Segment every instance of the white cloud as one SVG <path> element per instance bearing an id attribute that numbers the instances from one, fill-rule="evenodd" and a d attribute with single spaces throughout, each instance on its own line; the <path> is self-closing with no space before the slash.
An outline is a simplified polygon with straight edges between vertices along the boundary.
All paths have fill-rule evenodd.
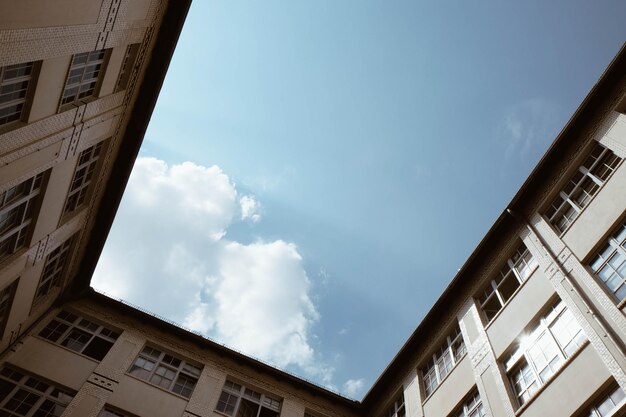
<path id="1" fill-rule="evenodd" d="M 299 368 L 309 377 L 330 385 L 334 369 L 323 362 L 311 345 L 312 327 L 320 318 L 311 298 L 311 286 L 296 245 L 281 240 L 243 244 L 227 239 L 227 228 L 239 217 L 254 221 L 259 204 L 253 196 L 239 196 L 233 182 L 217 166 L 205 167 L 188 162 L 171 166 L 155 158 L 139 157 L 136 162 L 120 209 L 92 281 L 95 288 L 138 305 L 207 335 L 235 348 L 281 367 Z"/>
<path id="2" fill-rule="evenodd" d="M 350 379 L 346 381 L 343 385 L 343 391 L 349 396 L 353 398 L 357 398 L 357 396 L 360 396 L 365 383 L 364 379 Z"/>
<path id="3" fill-rule="evenodd" d="M 499 136 L 505 138 L 505 159 L 510 159 L 516 156 L 527 162 L 531 153 L 542 153 L 546 144 L 550 143 L 555 137 L 559 125 L 558 108 L 556 104 L 543 98 L 533 98 L 522 102 L 510 108 L 505 115 Z"/>
<path id="4" fill-rule="evenodd" d="M 241 220 L 250 219 L 254 223 L 255 223 L 261 220 L 261 216 L 258 212 L 260 205 L 256 199 L 252 196 L 246 195 L 241 197 L 239 201 L 241 212 Z"/>

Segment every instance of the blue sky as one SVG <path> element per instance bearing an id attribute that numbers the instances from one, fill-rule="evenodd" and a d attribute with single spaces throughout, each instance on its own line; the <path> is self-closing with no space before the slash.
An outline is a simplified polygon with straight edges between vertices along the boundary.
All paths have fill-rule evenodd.
<path id="1" fill-rule="evenodd" d="M 287 370 L 360 399 L 408 337 L 522 183 L 624 42 L 626 5 L 623 1 L 487 2 L 347 1 L 195 1 L 191 8 L 131 180 L 94 279 L 94 287 L 140 305 Z"/>

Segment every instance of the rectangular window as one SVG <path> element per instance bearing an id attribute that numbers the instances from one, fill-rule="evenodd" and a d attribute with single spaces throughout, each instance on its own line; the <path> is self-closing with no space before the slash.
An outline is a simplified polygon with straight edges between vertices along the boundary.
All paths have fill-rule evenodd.
<path id="1" fill-rule="evenodd" d="M 477 390 L 474 390 L 464 401 L 457 411 L 453 413 L 453 417 L 483 417 L 486 415 L 484 410 L 480 396 Z"/>
<path id="2" fill-rule="evenodd" d="M 426 397 L 427 397 L 438 387 L 460 360 L 466 352 L 466 350 L 458 323 L 453 332 L 446 339 L 445 343 L 432 355 L 432 359 L 428 362 L 426 366 L 421 369 Z"/>
<path id="3" fill-rule="evenodd" d="M 116 86 L 115 93 L 126 89 L 137 57 L 140 45 L 141 44 L 132 44 L 127 47 L 125 56 L 120 72 Z"/>
<path id="4" fill-rule="evenodd" d="M 244 386 L 227 380 L 224 386 L 217 405 L 216 410 L 227 415 L 235 417 L 278 417 L 280 412 L 281 404 L 281 400 L 262 394 Z"/>
<path id="5" fill-rule="evenodd" d="M 128 414 L 115 411 L 109 408 L 103 408 L 98 415 L 98 417 L 130 417 Z"/>
<path id="6" fill-rule="evenodd" d="M 34 67 L 34 62 L 25 63 L 0 67 L 0 126 L 7 124 L 11 122 L 21 120 L 26 105 L 27 95 Z"/>
<path id="7" fill-rule="evenodd" d="M 490 322 L 492 320 L 514 293 L 536 268 L 538 264 L 524 244 L 522 243 L 515 252 L 512 257 L 508 259 L 496 278 L 492 279 L 481 292 L 478 298 L 481 308 Z"/>
<path id="8" fill-rule="evenodd" d="M 74 395 L 68 391 L 46 382 L 40 379 L 9 367 L 4 366 L 0 372 L 0 415 L 9 417 L 18 416 L 27 416 L 60 417 L 72 399 Z"/>
<path id="9" fill-rule="evenodd" d="M 17 278 L 14 282 L 2 290 L 0 292 L 0 338 L 2 338 L 8 321 L 13 301 L 18 283 Z"/>
<path id="10" fill-rule="evenodd" d="M 404 417 L 406 414 L 405 408 L 405 404 L 403 392 L 402 391 L 391 406 L 383 416 L 384 417 Z"/>
<path id="11" fill-rule="evenodd" d="M 82 104 L 81 100 L 95 95 L 103 68 L 107 50 L 100 50 L 98 51 L 86 52 L 73 55 L 69 71 L 61 101 L 61 106 L 74 103 L 78 105 Z"/>
<path id="12" fill-rule="evenodd" d="M 90 188 L 89 186 L 96 170 L 98 160 L 102 150 L 103 142 L 98 143 L 82 151 L 79 156 L 77 165 L 70 187 L 67 199 L 65 204 L 64 213 L 70 213 L 81 207 L 86 200 Z"/>
<path id="13" fill-rule="evenodd" d="M 151 347 L 146 346 L 136 359 L 129 372 L 132 375 L 187 398 L 191 396 L 201 372 L 201 366 L 192 364 L 188 361 L 184 360 Z"/>
<path id="14" fill-rule="evenodd" d="M 622 389 L 615 384 L 615 385 L 611 387 L 605 395 L 591 407 L 589 411 L 585 416 L 592 417 L 602 417 L 617 416 L 617 412 L 621 410 L 626 403 L 626 395 Z"/>
<path id="15" fill-rule="evenodd" d="M 559 194 L 552 202 L 550 206 L 545 213 L 553 227 L 561 234 L 563 233 L 589 203 L 613 172 L 622 160 L 611 151 L 599 143 L 597 143 L 585 161 L 577 170 Z"/>
<path id="16" fill-rule="evenodd" d="M 27 240 L 30 236 L 33 227 L 40 201 L 43 195 L 42 191 L 47 172 L 43 172 L 1 193 L 0 194 L 0 262 L 16 252 L 24 246 L 30 244 Z"/>
<path id="17" fill-rule="evenodd" d="M 582 329 L 572 314 L 561 300 L 557 300 L 545 315 L 540 318 L 539 323 L 522 337 L 520 338 L 518 347 L 505 362 L 505 368 L 518 399 L 520 406 L 527 402 L 529 398 L 561 368 L 566 359 L 572 356 L 587 339 Z"/>
<path id="18" fill-rule="evenodd" d="M 54 287 L 58 287 L 62 282 L 63 275 L 67 267 L 72 243 L 72 238 L 70 238 L 50 252 L 46 259 L 44 267 L 35 296 L 34 304 L 51 292 Z"/>
<path id="19" fill-rule="evenodd" d="M 39 334 L 39 336 L 84 355 L 100 361 L 104 358 L 119 336 L 119 333 L 99 324 L 69 312 L 65 311 L 61 311 Z"/>
<path id="20" fill-rule="evenodd" d="M 615 297 L 620 301 L 624 300 L 626 297 L 626 220 L 616 228 L 604 246 L 589 263 L 590 267 L 595 274 Z"/>

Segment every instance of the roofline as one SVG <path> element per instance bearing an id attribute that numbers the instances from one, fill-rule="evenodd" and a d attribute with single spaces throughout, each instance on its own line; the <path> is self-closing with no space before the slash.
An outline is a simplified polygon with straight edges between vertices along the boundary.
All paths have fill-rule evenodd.
<path id="1" fill-rule="evenodd" d="M 336 404 L 342 405 L 356 414 L 360 408 L 360 402 L 348 398 L 301 378 L 279 369 L 271 365 L 241 353 L 199 334 L 186 329 L 172 322 L 163 319 L 146 311 L 119 300 L 114 299 L 96 291 L 91 287 L 82 294 L 81 298 L 110 307 L 120 312 L 127 317 L 134 317 L 143 324 L 156 327 L 167 333 L 178 337 L 189 342 L 193 343 L 218 355 L 232 360 L 241 365 L 248 367 L 272 377 L 277 381 L 287 383 L 306 392 L 329 400 Z"/>
<path id="2" fill-rule="evenodd" d="M 365 395 L 362 401 L 363 409 L 370 412 L 376 402 L 377 396 L 381 395 L 407 363 L 401 360 L 411 355 L 421 343 L 421 338 L 437 320 L 434 316 L 436 312 L 449 302 L 451 298 L 456 296 L 455 292 L 458 288 L 466 271 L 470 268 L 482 252 L 483 248 L 497 235 L 497 231 L 508 223 L 515 224 L 517 220 L 508 215 L 508 210 L 516 209 L 519 204 L 545 181 L 544 173 L 548 171 L 556 160 L 561 158 L 561 152 L 569 137 L 576 134 L 576 127 L 586 122 L 585 118 L 594 108 L 591 104 L 601 100 L 610 93 L 610 86 L 626 72 L 626 43 L 624 43 L 616 55 L 566 124 L 509 203 L 502 212 L 437 300 L 401 348 Z"/>
<path id="3" fill-rule="evenodd" d="M 71 298 L 89 289 L 91 280 L 114 220 L 149 123 L 187 15 L 191 4 L 191 0 L 169 0 L 156 36 L 155 42 L 149 57 L 144 74 L 137 89 L 137 96 L 117 154 L 93 223 L 93 227 L 77 272 L 62 299 Z"/>

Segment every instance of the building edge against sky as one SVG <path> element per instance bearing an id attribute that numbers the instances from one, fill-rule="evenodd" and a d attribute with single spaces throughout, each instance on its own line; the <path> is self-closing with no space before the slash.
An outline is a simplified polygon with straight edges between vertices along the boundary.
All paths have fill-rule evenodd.
<path id="1" fill-rule="evenodd" d="M 190 1 L 132 0 L 62 0 L 62 5 L 23 0 L 18 4 L 0 5 L 0 317 L 0 410 L 8 415 L 121 416 L 398 416 L 557 416 L 622 415 L 626 409 L 626 166 L 626 51 L 622 49 L 454 279 L 361 402 L 351 400 L 93 291 L 89 283 L 129 176 L 187 12 Z"/>

